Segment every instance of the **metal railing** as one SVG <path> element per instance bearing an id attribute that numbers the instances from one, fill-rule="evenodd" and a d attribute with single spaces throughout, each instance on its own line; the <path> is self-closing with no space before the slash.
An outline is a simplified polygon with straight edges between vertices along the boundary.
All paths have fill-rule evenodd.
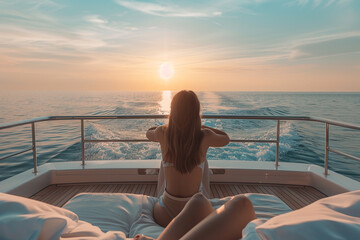
<path id="1" fill-rule="evenodd" d="M 294 116 L 250 116 L 228 115 L 203 115 L 202 119 L 228 119 L 251 120 L 272 120 L 277 122 L 276 127 L 276 139 L 267 140 L 265 139 L 231 139 L 230 142 L 235 142 L 242 143 L 246 142 L 265 143 L 276 143 L 275 165 L 277 170 L 279 163 L 279 154 L 280 132 L 280 121 L 308 121 L 325 123 L 325 140 L 324 175 L 328 176 L 328 167 L 329 151 L 355 160 L 360 161 L 360 158 L 332 148 L 331 149 L 329 144 L 330 140 L 330 125 L 338 126 L 355 130 L 360 130 L 360 125 L 353 124 L 321 118 L 314 117 Z M 11 124 L 0 125 L 0 130 L 31 124 L 32 134 L 32 147 L 28 149 L 7 155 L 7 156 L 0 158 L 1 160 L 15 156 L 33 150 L 33 165 L 35 175 L 38 173 L 37 168 L 36 137 L 35 123 L 50 121 L 73 120 L 79 120 L 81 124 L 81 157 L 82 165 L 85 166 L 85 143 L 114 142 L 150 142 L 146 139 L 85 139 L 84 124 L 84 120 L 125 119 L 164 119 L 168 117 L 167 115 L 124 115 L 120 116 L 55 116 L 45 117 L 11 123 Z"/>

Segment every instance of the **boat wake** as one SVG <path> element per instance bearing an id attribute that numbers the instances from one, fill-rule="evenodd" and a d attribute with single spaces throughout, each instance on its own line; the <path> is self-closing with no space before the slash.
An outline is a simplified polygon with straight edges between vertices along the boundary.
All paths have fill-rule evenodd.
<path id="1" fill-rule="evenodd" d="M 100 143 L 86 143 L 86 159 L 92 160 L 113 159 L 123 160 L 134 159 L 161 159 L 161 153 L 159 145 L 156 143 L 142 142 L 138 143 L 124 142 L 105 142 Z M 207 157 L 209 159 L 264 161 L 273 161 L 275 158 L 276 145 L 265 143 L 231 143 L 223 148 L 210 148 Z M 125 124 L 121 126 L 117 121 L 109 121 L 105 123 L 90 123 L 86 129 L 87 138 L 92 139 L 145 139 L 145 132 L 149 125 L 147 121 L 143 121 L 135 124 L 131 123 Z M 298 143 L 300 138 L 296 130 L 294 125 L 289 122 L 281 122 L 280 154 L 283 155 L 292 150 Z M 246 130 L 246 136 L 241 133 L 229 132 L 231 137 L 241 135 L 248 139 L 262 139 L 267 140 L 276 139 L 276 127 L 266 128 L 259 126 L 258 131 L 254 131 L 254 125 L 252 131 Z M 224 121 L 220 120 L 208 121 L 207 125 L 218 128 L 223 129 L 236 124 L 237 123 L 229 123 L 229 120 Z"/>
<path id="2" fill-rule="evenodd" d="M 220 115 L 309 116 L 316 116 L 349 122 L 359 123 L 358 110 L 359 94 L 316 94 L 225 92 L 198 92 L 202 108 L 202 114 Z M 169 114 L 169 105 L 174 92 L 165 91 L 163 92 L 142 92 L 84 93 L 75 96 L 71 95 L 45 96 L 39 100 L 39 95 L 18 98 L 20 105 L 13 107 L 17 112 L 19 108 L 29 110 L 22 113 L 21 118 L 16 111 L 11 112 L 3 103 L 3 123 L 36 117 L 34 113 L 46 116 L 50 113 L 54 115 L 138 115 Z M 323 165 L 324 159 L 324 126 L 317 123 L 288 121 L 290 122 L 281 122 L 280 151 L 279 161 L 296 162 Z M 49 162 L 81 161 L 80 123 L 76 121 L 52 122 L 36 124 L 37 158 L 39 165 Z M 86 139 L 145 139 L 145 132 L 150 126 L 165 124 L 167 120 L 159 119 L 144 119 L 142 120 L 115 120 L 85 121 L 85 127 Z M 134 143 L 89 143 L 85 144 L 85 160 L 138 159 L 161 159 L 159 144 L 146 142 Z M 276 139 L 276 121 L 264 120 L 235 120 L 203 119 L 203 124 L 221 129 L 228 133 L 232 139 Z M 254 161 L 274 161 L 276 144 L 256 143 L 232 143 L 222 148 L 211 148 L 208 152 L 207 159 L 247 160 Z M 27 127 L 19 127 L 10 131 L 5 130 L 0 133 L 0 157 L 31 147 L 31 129 Z M 24 153 L 1 161 L 0 166 L 0 180 L 32 168 L 32 151 Z M 354 131 L 338 129 L 334 127 L 331 131 L 331 141 L 337 149 L 341 149 L 345 152 L 357 156 L 359 138 Z M 357 178 L 360 166 L 353 161 L 337 155 L 330 154 L 329 169 L 334 169 L 347 176 Z M 46 111 L 38 112 L 33 103 L 36 99 L 39 103 L 48 102 Z"/>

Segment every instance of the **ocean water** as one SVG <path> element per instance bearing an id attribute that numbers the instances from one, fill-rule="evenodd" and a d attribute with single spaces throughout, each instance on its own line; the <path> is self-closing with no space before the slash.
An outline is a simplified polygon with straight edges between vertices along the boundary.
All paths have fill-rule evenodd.
<path id="1" fill-rule="evenodd" d="M 171 98 L 174 93 L 169 91 L 157 92 L 23 92 L 0 92 L 0 124 L 39 117 L 69 115 L 120 115 L 143 114 L 168 114 Z M 286 93 L 264 92 L 197 92 L 200 100 L 203 114 L 287 116 L 317 116 L 351 123 L 360 124 L 360 93 Z M 280 154 L 279 160 L 285 162 L 311 163 L 324 166 L 325 125 L 320 123 L 297 121 L 281 121 Z M 80 121 L 57 121 L 36 123 L 37 154 L 39 165 L 49 162 L 68 161 L 80 161 L 81 154 L 80 135 Z M 166 120 L 102 120 L 85 122 L 86 139 L 145 139 L 145 130 L 154 125 L 164 124 Z M 101 160 L 161 159 L 161 154 L 157 143 L 87 143 L 85 153 L 87 161 Z M 232 139 L 276 139 L 276 122 L 263 120 L 211 120 L 205 119 L 202 123 L 226 131 Z M 263 161 L 275 161 L 275 144 L 253 143 L 231 143 L 223 148 L 211 148 L 208 152 L 207 159 L 213 159 Z M 0 130 L 0 157 L 31 147 L 31 130 L 29 125 L 15 128 Z M 330 126 L 330 147 L 360 157 L 360 131 Z M 32 151 L 0 161 L 0 181 L 28 169 L 32 168 Z M 356 180 L 360 181 L 360 162 L 330 153 L 329 158 L 329 168 Z"/>

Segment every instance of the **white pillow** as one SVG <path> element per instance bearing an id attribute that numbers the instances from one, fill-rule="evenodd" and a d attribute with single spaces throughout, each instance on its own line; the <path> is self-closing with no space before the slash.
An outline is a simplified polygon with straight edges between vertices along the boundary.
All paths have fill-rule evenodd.
<path id="1" fill-rule="evenodd" d="M 83 221 L 79 221 L 75 227 L 70 231 L 66 233 L 62 234 L 59 240 L 125 240 L 126 236 L 123 232 L 119 231 L 109 231 L 105 233 L 104 233 L 97 227 L 87 222 Z"/>
<path id="2" fill-rule="evenodd" d="M 46 204 L 38 201 L 3 193 L 0 193 L 0 233 L 1 239 L 58 239 L 63 232 L 66 232 L 73 227 L 78 219 L 77 215 L 67 210 Z"/>
<path id="3" fill-rule="evenodd" d="M 62 215 L 71 219 L 74 221 L 78 221 L 78 216 L 74 213 L 68 210 L 51 205 L 38 201 L 27 198 L 22 197 L 4 193 L 0 193 L 0 201 L 1 217 L 5 214 L 24 214 L 48 212 L 55 213 Z"/>
<path id="4" fill-rule="evenodd" d="M 136 234 L 143 234 L 150 237 L 157 238 L 161 233 L 164 229 L 164 228 L 159 225 L 154 221 L 153 214 L 153 209 L 155 204 L 158 200 L 158 198 L 156 198 L 148 196 L 143 196 L 143 200 L 142 204 L 139 218 L 137 219 L 133 222 L 129 231 L 128 237 L 135 237 Z"/>
<path id="5" fill-rule="evenodd" d="M 42 240 L 63 239 L 69 240 L 92 239 L 123 240 L 126 238 L 124 232 L 109 232 L 105 234 L 97 227 L 85 222 L 78 220 L 78 216 L 74 213 L 65 209 L 56 207 L 42 202 L 26 198 L 3 193 L 0 193 L 0 236 L 1 240 L 27 239 Z"/>
<path id="6" fill-rule="evenodd" d="M 65 208 L 76 213 L 80 219 L 99 227 L 103 232 L 114 231 L 121 231 L 128 235 L 131 226 L 135 220 L 139 218 L 143 208 L 143 202 L 146 197 L 143 195 L 130 194 L 112 193 L 83 193 L 76 196 L 67 203 L 64 207 Z M 154 203 L 147 208 L 152 212 L 153 205 L 156 201 L 154 197 Z"/>
<path id="7" fill-rule="evenodd" d="M 135 237 L 135 235 L 139 234 L 143 234 L 145 235 L 156 239 L 161 234 L 164 229 L 164 228 L 156 223 L 155 222 L 152 216 L 147 214 L 142 214 L 133 224 L 129 232 L 128 237 L 131 238 Z"/>
<path id="8" fill-rule="evenodd" d="M 300 240 L 307 239 L 360 239 L 360 191 L 354 191 L 337 195 L 319 200 L 301 209 L 274 217 L 266 222 L 255 220 L 246 227 L 243 232 L 243 238 L 244 240 L 261 238 L 259 239 L 275 239 L 279 240 L 284 239 Z"/>

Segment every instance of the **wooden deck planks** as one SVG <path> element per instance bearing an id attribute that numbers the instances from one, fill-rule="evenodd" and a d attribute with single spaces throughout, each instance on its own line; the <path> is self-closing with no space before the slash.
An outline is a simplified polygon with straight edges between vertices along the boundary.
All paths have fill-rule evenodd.
<path id="1" fill-rule="evenodd" d="M 261 193 L 274 195 L 278 197 L 283 201 L 291 208 L 295 210 L 303 207 L 319 199 L 326 197 L 327 196 L 313 187 L 292 185 L 270 184 L 237 183 L 212 183 L 210 186 L 210 198 L 219 198 L 247 193 Z M 86 192 L 93 193 L 125 193 L 142 194 L 152 196 L 156 196 L 156 182 L 146 182 L 144 183 L 95 183 L 73 184 L 69 184 L 51 185 L 43 189 L 31 197 L 33 199 L 45 202 L 60 207 L 62 206 L 77 194 Z"/>

